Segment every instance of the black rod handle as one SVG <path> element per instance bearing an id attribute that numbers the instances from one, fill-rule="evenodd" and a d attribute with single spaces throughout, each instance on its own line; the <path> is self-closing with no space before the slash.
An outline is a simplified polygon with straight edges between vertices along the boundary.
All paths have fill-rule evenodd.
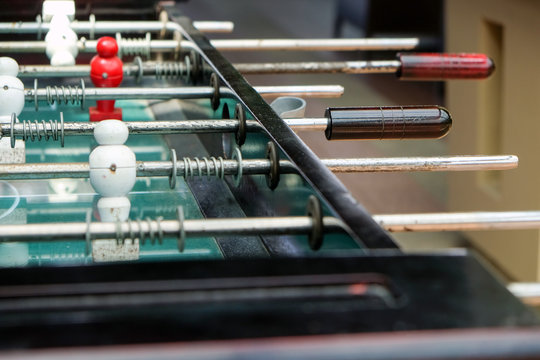
<path id="1" fill-rule="evenodd" d="M 452 122 L 451 116 L 445 108 L 438 106 L 371 106 L 367 107 L 352 107 L 328 108 L 325 113 L 328 123 L 325 133 L 328 140 L 357 140 L 362 139 L 366 140 L 407 139 L 428 139 L 441 138 L 449 132 Z"/>

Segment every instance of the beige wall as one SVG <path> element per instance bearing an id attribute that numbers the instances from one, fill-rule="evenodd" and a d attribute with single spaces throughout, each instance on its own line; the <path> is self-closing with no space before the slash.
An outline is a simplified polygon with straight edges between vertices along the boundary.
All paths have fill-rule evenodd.
<path id="1" fill-rule="evenodd" d="M 540 150 L 540 1 L 510 0 L 446 0 L 446 43 L 448 52 L 484 52 L 493 57 L 497 67 L 495 74 L 488 81 L 455 81 L 447 83 L 446 104 L 453 116 L 454 124 L 449 140 L 451 154 L 514 154 L 520 157 L 519 169 L 495 173 L 449 173 L 449 211 L 500 210 L 540 210 L 540 164 L 539 160 Z M 514 280 L 525 281 L 540 281 L 539 250 L 539 231 L 500 231 L 468 233 L 474 245 Z"/>

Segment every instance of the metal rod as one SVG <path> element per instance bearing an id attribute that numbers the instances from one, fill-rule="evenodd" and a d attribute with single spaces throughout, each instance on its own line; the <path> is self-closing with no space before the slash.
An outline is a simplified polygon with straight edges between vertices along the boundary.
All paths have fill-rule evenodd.
<path id="1" fill-rule="evenodd" d="M 25 100 L 31 103 L 45 101 L 52 105 L 56 102 L 66 104 L 70 103 L 75 104 L 80 104 L 85 100 L 152 99 L 170 99 L 174 98 L 183 99 L 190 99 L 211 98 L 215 92 L 213 87 L 171 87 L 165 88 L 143 87 L 108 88 L 84 88 L 67 86 L 65 87 L 52 87 L 32 89 L 25 89 Z M 294 96 L 317 97 L 338 97 L 342 95 L 344 91 L 343 87 L 339 85 L 300 85 L 298 86 L 256 86 L 253 88 L 263 96 Z M 233 92 L 227 87 L 220 87 L 220 96 L 230 98 L 235 96 Z"/>
<path id="2" fill-rule="evenodd" d="M 289 118 L 283 119 L 287 125 L 291 127 L 296 131 L 323 131 L 327 129 L 328 123 L 328 118 L 324 117 L 325 118 Z M 249 120 L 247 123 L 249 128 Z"/>
<path id="3" fill-rule="evenodd" d="M 21 241 L 53 241 L 75 239 L 86 240 L 87 232 L 92 239 L 115 239 L 121 233 L 123 238 L 129 238 L 133 233 L 138 239 L 142 233 L 146 239 L 152 234 L 160 233 L 165 237 L 178 237 L 181 231 L 185 237 L 199 237 L 237 235 L 287 235 L 308 234 L 312 231 L 313 219 L 307 216 L 292 217 L 223 218 L 219 219 L 175 220 L 163 220 L 159 221 L 151 220 L 124 222 L 119 223 L 95 222 L 87 223 L 83 222 L 49 223 L 13 225 L 0 225 L 1 236 L 0 242 Z M 339 219 L 332 217 L 323 217 L 324 232 L 343 232 L 343 223 Z"/>
<path id="4" fill-rule="evenodd" d="M 394 60 L 389 61 L 362 61 L 328 62 L 252 63 L 245 63 L 233 64 L 240 73 L 247 74 L 269 74 L 292 73 L 337 73 L 339 72 L 353 74 L 374 73 L 396 73 L 399 69 L 401 65 L 400 61 Z M 79 65 L 56 67 L 48 65 L 20 65 L 18 77 L 23 78 L 84 77 L 88 77 L 90 72 L 90 65 Z M 168 63 L 150 62 L 144 62 L 142 68 L 142 74 L 160 77 L 179 77 L 186 72 L 186 65 L 182 62 L 172 62 Z M 123 66 L 124 74 L 128 76 L 140 74 L 140 70 L 139 65 L 131 63 Z"/>
<path id="5" fill-rule="evenodd" d="M 376 215 L 372 218 L 388 231 L 395 232 L 420 231 L 424 232 L 439 231 L 464 231 L 497 230 L 532 229 L 536 229 L 540 228 L 540 211 L 517 211 L 513 212 L 473 212 L 451 213 L 406 214 L 386 215 Z"/>
<path id="6" fill-rule="evenodd" d="M 451 126 L 451 118 L 449 113 L 443 108 L 435 106 L 400 106 L 380 107 L 363 107 L 329 108 L 325 113 L 325 118 L 309 118 L 283 119 L 286 124 L 299 130 L 324 130 L 328 140 L 363 140 L 439 138 L 447 134 Z M 60 140 L 63 146 L 65 135 L 84 135 L 91 134 L 96 125 L 91 123 L 77 122 L 65 123 L 60 112 L 60 123 L 56 120 L 22 120 L 18 123 L 14 113 L 9 124 L 0 125 L 0 136 L 10 136 L 11 146 L 15 146 L 15 139 L 32 140 Z M 264 129 L 259 122 L 252 120 L 245 120 L 241 122 L 236 119 L 230 120 L 211 119 L 207 120 L 197 120 L 137 122 L 124 122 L 131 133 L 165 134 L 182 133 L 200 133 L 233 132 L 243 129 L 250 131 L 255 131 Z M 57 101 L 53 95 L 47 99 L 51 104 Z M 67 91 L 55 90 L 63 94 Z M 71 94 L 75 93 L 76 88 Z"/>
<path id="7" fill-rule="evenodd" d="M 297 86 L 256 86 L 252 87 L 262 96 L 295 96 L 318 97 L 328 98 L 333 97 L 340 97 L 344 92 L 343 86 L 339 85 L 301 85 Z M 232 94 L 231 90 L 227 88 L 223 88 L 225 89 Z"/>
<path id="8" fill-rule="evenodd" d="M 159 21 L 97 21 L 93 22 L 76 20 L 70 23 L 70 28 L 77 33 L 113 34 L 117 32 L 137 32 L 160 31 L 171 26 L 167 23 Z M 10 23 L 0 23 L 0 34 L 10 33 L 25 34 L 32 34 L 40 32 L 46 33 L 50 27 L 50 22 L 12 22 Z M 234 23 L 229 21 L 194 21 L 193 24 L 199 31 L 207 33 L 229 33 L 233 31 L 234 27 Z"/>
<path id="9" fill-rule="evenodd" d="M 211 41 L 212 46 L 219 50 L 224 51 L 269 50 L 276 50 L 283 51 L 287 50 L 300 51 L 344 51 L 367 50 L 409 50 L 418 46 L 419 42 L 419 38 L 386 39 L 368 38 L 358 39 L 270 39 L 214 40 Z"/>
<path id="10" fill-rule="evenodd" d="M 46 65 L 19 65 L 19 72 L 17 76 L 21 78 L 40 78 L 47 77 L 45 78 L 68 77 L 89 77 L 90 73 L 90 65 L 76 65 L 57 67 Z M 124 74 L 130 73 L 131 69 L 136 65 L 124 64 Z M 132 71 L 131 74 L 135 74 Z"/>
<path id="11" fill-rule="evenodd" d="M 237 119 L 201 119 L 199 120 L 172 120 L 123 122 L 128 129 L 130 134 L 178 134 L 201 133 L 228 133 L 237 131 L 239 123 Z M 56 122 L 25 121 L 13 124 L 0 124 L 0 138 L 13 136 L 17 138 L 20 137 L 26 140 L 34 138 L 48 140 L 55 133 L 63 132 L 65 136 L 92 136 L 94 130 L 98 123 L 94 122 L 64 122 L 63 125 Z M 296 119 L 284 119 L 288 124 L 295 129 L 304 131 L 309 130 L 314 131 L 325 130 L 328 124 L 328 118 L 300 118 Z M 251 132 L 262 130 L 262 126 L 256 120 L 246 120 L 247 130 Z"/>
<path id="12" fill-rule="evenodd" d="M 521 299 L 525 303 L 531 306 L 540 306 L 540 283 L 536 282 L 524 283 L 526 282 L 518 283 L 511 283 L 507 285 L 508 290 L 515 296 Z"/>
<path id="13" fill-rule="evenodd" d="M 265 63 L 241 63 L 233 64 L 240 73 L 247 74 L 275 74 L 298 73 L 340 73 L 359 74 L 382 73 L 395 73 L 401 68 L 401 62 L 396 60 L 391 60 L 387 61 L 353 61 L 331 62 L 287 62 Z"/>
<path id="14" fill-rule="evenodd" d="M 369 50 L 409 50 L 415 48 L 419 42 L 417 38 L 406 38 L 402 39 L 257 39 L 211 40 L 211 44 L 218 50 L 223 51 L 344 51 Z M 179 46 L 184 49 L 192 49 L 196 48 L 194 44 L 188 41 L 164 40 L 151 40 L 146 42 L 137 40 L 136 46 L 139 50 L 142 45 L 148 46 L 151 52 L 163 52 L 177 50 Z M 46 48 L 46 41 L 2 41 L 0 45 L 0 52 L 44 52 Z M 79 52 L 96 53 L 97 40 L 79 40 L 77 44 Z M 120 47 L 125 48 L 127 53 L 131 53 L 129 49 L 130 43 L 121 42 Z"/>
<path id="15" fill-rule="evenodd" d="M 503 170 L 517 167 L 517 156 L 465 156 L 461 157 L 406 158 L 322 159 L 322 163 L 332 171 L 338 173 L 367 172 L 435 171 Z M 206 176 L 235 175 L 239 173 L 249 175 L 269 173 L 271 166 L 270 160 L 264 159 L 245 159 L 240 161 L 228 159 L 196 158 L 191 159 L 186 158 L 176 162 L 176 175 L 185 177 L 192 176 Z M 30 164 L 0 164 L 0 180 L 52 179 L 57 178 L 89 178 L 89 163 L 34 163 Z M 173 163 L 169 161 L 137 161 L 137 177 L 154 176 L 170 176 L 174 169 Z M 297 173 L 296 167 L 289 160 L 280 160 L 280 172 L 286 174 Z M 241 163 L 241 172 L 239 167 Z"/>
<path id="16" fill-rule="evenodd" d="M 246 74 L 304 73 L 334 73 L 338 72 L 355 74 L 364 73 L 395 73 L 401 80 L 438 80 L 461 79 L 484 79 L 490 76 L 494 70 L 494 62 L 484 54 L 418 53 L 411 54 L 399 53 L 397 60 L 369 61 L 315 62 L 246 63 L 235 64 L 236 71 Z M 143 75 L 153 75 L 157 78 L 177 78 L 182 77 L 189 78 L 191 66 L 190 61 L 180 62 L 149 62 L 143 63 L 139 58 L 131 64 L 126 66 L 124 70 L 128 76 L 132 74 L 138 79 Z M 149 39 L 145 42 L 139 42 L 139 47 L 135 46 L 136 42 L 120 39 L 119 41 L 127 46 L 126 51 L 141 53 L 149 53 L 148 45 Z M 43 69 L 43 75 L 50 74 L 52 69 Z M 81 67 L 81 75 L 87 75 L 87 67 L 84 74 Z M 70 74 L 74 74 L 72 67 Z"/>
<path id="17" fill-rule="evenodd" d="M 432 171 L 468 171 L 491 170 L 509 170 L 517 167 L 518 163 L 518 157 L 511 155 L 489 156 L 483 156 L 459 156 L 437 157 L 408 157 L 359 159 L 330 159 L 321 161 L 332 171 L 341 173 L 354 172 L 379 172 Z"/>
<path id="18" fill-rule="evenodd" d="M 194 21 L 193 24 L 195 28 L 204 33 L 229 33 L 233 32 L 234 28 L 234 23 L 230 21 Z M 134 25 L 133 22 L 127 22 L 125 31 L 129 31 L 129 29 L 133 29 L 134 26 L 137 26 L 137 24 Z"/>
<path id="19" fill-rule="evenodd" d="M 307 234 L 312 230 L 313 218 L 305 216 L 292 217 L 207 219 L 195 220 L 163 220 L 159 221 L 151 220 L 116 223 L 86 223 L 82 222 L 66 223 L 51 223 L 8 225 L 0 225 L 0 242 L 17 241 L 46 241 L 72 239 L 85 239 L 87 231 L 92 239 L 115 238 L 120 234 L 125 238 L 129 238 L 130 234 L 135 234 L 135 236 L 162 233 L 164 237 L 178 236 L 181 231 L 185 232 L 185 237 L 245 235 L 264 235 Z M 391 232 L 430 231 L 497 230 L 522 229 L 540 229 L 540 211 L 518 211 L 516 212 L 486 212 L 377 215 L 372 216 L 382 227 Z M 333 217 L 323 217 L 324 232 L 338 232 L 345 231 L 342 221 Z M 515 285 L 513 291 L 524 296 L 540 297 L 540 286 L 535 284 L 524 289 Z"/>

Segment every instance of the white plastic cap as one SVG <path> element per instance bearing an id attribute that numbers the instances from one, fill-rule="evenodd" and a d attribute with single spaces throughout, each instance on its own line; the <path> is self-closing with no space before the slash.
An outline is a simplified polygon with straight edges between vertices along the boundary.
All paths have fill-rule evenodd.
<path id="1" fill-rule="evenodd" d="M 68 66 L 75 65 L 76 62 L 74 56 L 68 50 L 62 49 L 64 50 L 57 51 L 53 54 L 50 60 L 50 64 L 53 66 Z"/>
<path id="2" fill-rule="evenodd" d="M 131 204 L 127 197 L 104 197 L 99 199 L 97 205 L 98 210 L 102 222 L 107 222 L 126 221 L 129 217 L 130 208 Z"/>
<path id="3" fill-rule="evenodd" d="M 119 120 L 103 120 L 95 127 L 94 132 L 94 136 L 99 145 L 120 145 L 125 143 L 129 135 L 129 131 L 125 123 Z"/>
<path id="4" fill-rule="evenodd" d="M 75 0 L 46 0 L 43 2 L 42 11 L 43 21 L 48 22 L 52 20 L 55 15 L 65 15 L 71 21 L 73 21 L 75 17 Z"/>
<path id="5" fill-rule="evenodd" d="M 17 61 L 12 58 L 8 57 L 0 57 L 0 75 L 6 75 L 15 77 L 17 76 L 19 71 L 19 67 Z"/>
<path id="6" fill-rule="evenodd" d="M 70 20 L 67 15 L 61 14 L 54 14 L 50 22 L 50 26 L 49 29 L 52 29 L 61 27 L 65 27 L 70 28 Z"/>
<path id="7" fill-rule="evenodd" d="M 122 196 L 128 193 L 134 186 L 136 179 L 136 160 L 135 155 L 127 146 L 121 145 L 107 145 L 96 147 L 89 156 L 90 174 L 90 181 L 94 189 L 103 196 Z"/>
<path id="8" fill-rule="evenodd" d="M 21 80 L 13 75 L 18 73 L 18 64 L 13 59 L 4 57 L 0 59 L 0 123 L 6 123 L 10 122 L 12 113 L 14 113 L 18 116 L 22 112 L 25 103 L 24 86 Z"/>
<path id="9" fill-rule="evenodd" d="M 55 66 L 74 65 L 76 56 L 78 55 L 78 48 L 77 44 L 78 38 L 76 33 L 72 29 L 67 26 L 58 26 L 54 27 L 52 26 L 45 37 L 46 47 L 46 53 L 51 61 L 51 65 Z"/>

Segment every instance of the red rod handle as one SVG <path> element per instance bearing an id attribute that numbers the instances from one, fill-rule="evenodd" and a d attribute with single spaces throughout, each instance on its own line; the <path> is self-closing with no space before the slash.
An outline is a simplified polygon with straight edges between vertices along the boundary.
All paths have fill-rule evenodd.
<path id="1" fill-rule="evenodd" d="M 451 54 L 429 53 L 398 53 L 398 58 L 401 62 L 401 66 L 397 74 L 398 78 L 404 80 L 436 80 L 459 79 L 484 79 L 490 76 L 494 70 L 495 66 L 492 60 L 484 54 L 467 53 Z"/>

